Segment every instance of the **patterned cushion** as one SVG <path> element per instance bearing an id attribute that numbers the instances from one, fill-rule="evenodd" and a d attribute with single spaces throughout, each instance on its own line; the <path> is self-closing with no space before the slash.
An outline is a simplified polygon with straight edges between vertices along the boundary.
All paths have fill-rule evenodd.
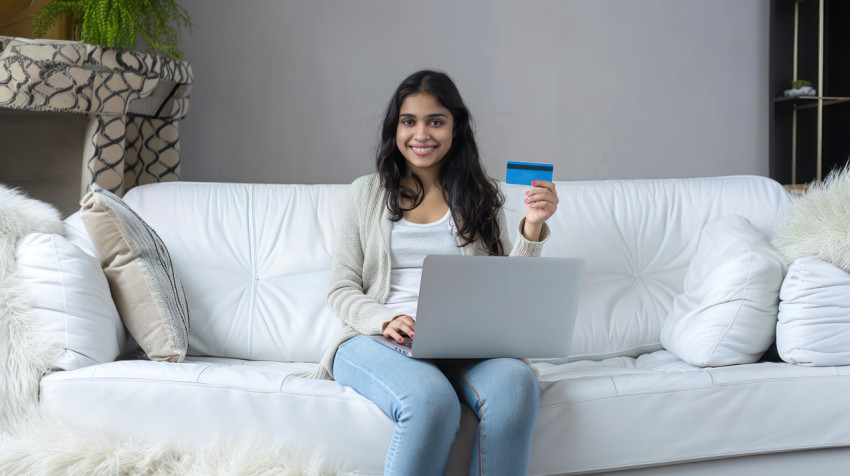
<path id="1" fill-rule="evenodd" d="M 188 344 L 189 312 L 182 285 L 173 268 L 171 259 L 165 245 L 152 228 L 148 225 L 118 197 L 94 184 L 81 202 L 81 217 L 94 245 L 110 287 L 118 311 L 125 326 L 151 360 L 181 362 L 186 355 Z"/>

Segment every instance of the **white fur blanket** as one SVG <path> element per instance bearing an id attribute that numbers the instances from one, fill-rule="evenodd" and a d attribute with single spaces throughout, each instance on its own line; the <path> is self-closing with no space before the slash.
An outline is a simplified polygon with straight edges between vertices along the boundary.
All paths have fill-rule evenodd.
<path id="1" fill-rule="evenodd" d="M 42 418 L 30 423 L 24 430 L 14 436 L 0 436 L 0 474 L 9 475 L 182 475 L 200 476 L 215 475 L 252 475 L 266 476 L 289 475 L 329 475 L 338 474 L 337 470 L 324 462 L 320 454 L 295 453 L 285 444 L 252 439 L 235 442 L 227 442 L 189 450 L 170 447 L 164 444 L 142 444 L 114 438 L 107 433 L 80 429 L 54 419 Z"/>
<path id="2" fill-rule="evenodd" d="M 37 232 L 62 234 L 65 230 L 58 211 L 50 205 L 29 198 L 19 191 L 0 185 L 0 432 L 9 433 L 32 416 L 32 412 L 37 406 L 39 380 L 48 368 L 54 352 L 32 329 L 28 301 L 14 276 L 15 264 L 15 250 L 18 240 L 27 234 Z"/>
<path id="3" fill-rule="evenodd" d="M 789 209 L 786 219 L 778 229 L 773 244 L 789 264 L 798 258 L 812 256 L 832 264 L 850 273 L 850 165 L 832 171 L 824 181 L 813 183 L 802 197 L 795 198 L 793 204 Z"/>
<path id="4" fill-rule="evenodd" d="M 159 444 L 144 444 L 118 439 L 103 432 L 76 428 L 54 418 L 42 416 L 38 409 L 39 381 L 48 370 L 54 357 L 60 350 L 40 338 L 34 327 L 27 294 L 15 276 L 15 251 L 18 240 L 27 234 L 36 232 L 64 234 L 64 226 L 55 208 L 0 184 L 0 474 L 55 475 L 77 474 L 106 475 L 219 475 L 324 475 L 339 474 L 339 469 L 325 462 L 318 453 L 311 455 L 293 452 L 287 445 L 274 441 L 247 440 L 236 443 L 226 441 L 202 448 L 181 449 Z"/>

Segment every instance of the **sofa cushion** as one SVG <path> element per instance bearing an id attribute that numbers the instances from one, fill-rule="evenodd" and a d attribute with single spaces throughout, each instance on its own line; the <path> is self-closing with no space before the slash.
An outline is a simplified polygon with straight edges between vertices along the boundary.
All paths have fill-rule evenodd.
<path id="1" fill-rule="evenodd" d="M 684 283 L 684 292 L 675 298 L 661 334 L 661 341 L 665 348 L 690 364 L 701 367 L 730 365 L 756 362 L 774 341 L 779 294 L 785 270 L 785 264 L 763 234 L 757 231 L 747 219 L 733 214 L 710 222 L 704 227 L 697 250 L 688 268 Z"/>
<path id="2" fill-rule="evenodd" d="M 818 366 L 845 365 L 850 364 L 850 293 L 850 274 L 834 265 L 813 257 L 805 257 L 793 261 L 782 284 L 776 338 L 777 349 L 782 360 L 798 364 Z"/>
<path id="3" fill-rule="evenodd" d="M 635 358 L 624 357 L 562 364 L 538 363 L 541 394 L 537 421 L 535 425 L 529 474 L 578 474 L 756 454 L 850 445 L 850 412 L 842 412 L 850 386 L 850 367 L 805 367 L 776 362 L 703 369 L 690 366 L 665 350 Z M 225 436 L 269 435 L 309 449 L 325 448 L 325 454 L 357 474 L 381 474 L 394 425 L 372 402 L 336 382 L 308 380 L 289 375 L 312 367 L 305 364 L 188 357 L 186 362 L 172 366 L 159 362 L 123 361 L 49 375 L 41 381 L 41 407 L 48 413 L 63 416 L 85 427 L 102 429 L 140 441 L 201 445 Z M 455 449 L 469 460 L 476 421 L 473 413 L 464 407 Z M 448 474 L 468 474 L 468 466 L 451 463 Z"/>
<path id="4" fill-rule="evenodd" d="M 81 202 L 81 217 L 96 249 L 120 316 L 126 327 L 150 359 L 179 362 L 186 356 L 188 344 L 189 313 L 181 282 L 173 268 L 168 251 L 156 232 L 117 196 L 94 184 Z"/>
<path id="5" fill-rule="evenodd" d="M 180 365 L 143 361 L 120 361 L 71 372 L 60 372 L 49 375 L 41 381 L 41 406 L 47 414 L 59 415 L 85 428 L 106 430 L 115 435 L 147 443 L 164 443 L 191 448 L 226 439 L 237 440 L 251 436 L 281 440 L 306 453 L 320 451 L 333 463 L 359 474 L 382 474 L 387 450 L 394 430 L 394 423 L 374 404 L 350 388 L 333 381 L 304 379 L 290 375 L 312 369 L 315 364 L 274 362 L 189 356 Z M 456 439 L 452 466 L 461 469 L 448 474 L 467 474 L 476 420 L 471 410 L 465 408 L 462 414 L 463 427 Z"/>
<path id="6" fill-rule="evenodd" d="M 622 357 L 595 362 L 587 361 L 556 365 L 541 363 L 536 365 L 541 377 L 541 392 L 537 423 L 534 429 L 530 474 L 584 474 L 730 457 L 846 445 L 850 444 L 850 412 L 846 412 L 846 396 L 850 389 L 850 367 L 805 367 L 769 362 L 713 368 L 698 368 L 688 365 L 667 351 L 658 351 L 635 359 Z M 760 472 L 713 471 L 693 474 L 763 474 Z M 663 468 L 651 468 L 639 474 L 667 474 Z M 689 474 L 687 468 L 671 470 L 669 474 Z"/>
<path id="7" fill-rule="evenodd" d="M 86 253 L 60 235 L 35 233 L 21 239 L 16 250 L 17 275 L 25 288 L 32 290 L 29 296 L 32 311 L 41 333 L 56 347 L 63 350 L 52 363 L 52 370 L 72 370 L 100 363 L 111 362 L 118 356 L 125 339 L 125 331 L 111 296 L 109 286 L 97 259 Z"/>

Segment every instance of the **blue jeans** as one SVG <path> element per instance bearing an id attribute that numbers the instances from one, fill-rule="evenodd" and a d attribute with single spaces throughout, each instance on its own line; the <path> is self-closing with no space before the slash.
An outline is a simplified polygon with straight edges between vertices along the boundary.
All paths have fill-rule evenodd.
<path id="1" fill-rule="evenodd" d="M 397 424 L 388 451 L 385 466 L 385 475 L 444 475 L 451 449 L 459 427 L 462 403 L 471 408 L 479 418 L 469 475 L 518 475 L 527 474 L 533 428 L 536 418 L 539 399 L 539 391 L 535 375 L 527 365 L 517 359 L 453 360 L 426 361 L 410 358 L 386 347 L 366 336 L 358 336 L 343 344 L 337 351 L 333 367 L 335 379 L 343 385 L 349 386 L 373 402 Z"/>

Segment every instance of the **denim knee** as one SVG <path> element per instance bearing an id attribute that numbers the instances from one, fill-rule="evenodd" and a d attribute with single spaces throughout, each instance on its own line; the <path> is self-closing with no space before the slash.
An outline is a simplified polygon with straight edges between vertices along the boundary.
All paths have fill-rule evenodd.
<path id="1" fill-rule="evenodd" d="M 432 422 L 432 424 L 445 425 L 446 429 L 456 433 L 459 427 L 461 415 L 461 405 L 456 393 L 450 383 L 441 375 L 424 376 L 401 400 L 400 413 L 395 421 L 401 421 L 407 419 L 421 419 Z"/>
<path id="2" fill-rule="evenodd" d="M 500 379 L 506 383 L 497 394 L 484 396 L 484 411 L 501 414 L 509 418 L 514 417 L 520 421 L 529 417 L 526 412 L 518 411 L 523 409 L 535 415 L 539 402 L 539 389 L 535 373 L 525 364 L 518 360 L 514 360 L 500 368 Z"/>

